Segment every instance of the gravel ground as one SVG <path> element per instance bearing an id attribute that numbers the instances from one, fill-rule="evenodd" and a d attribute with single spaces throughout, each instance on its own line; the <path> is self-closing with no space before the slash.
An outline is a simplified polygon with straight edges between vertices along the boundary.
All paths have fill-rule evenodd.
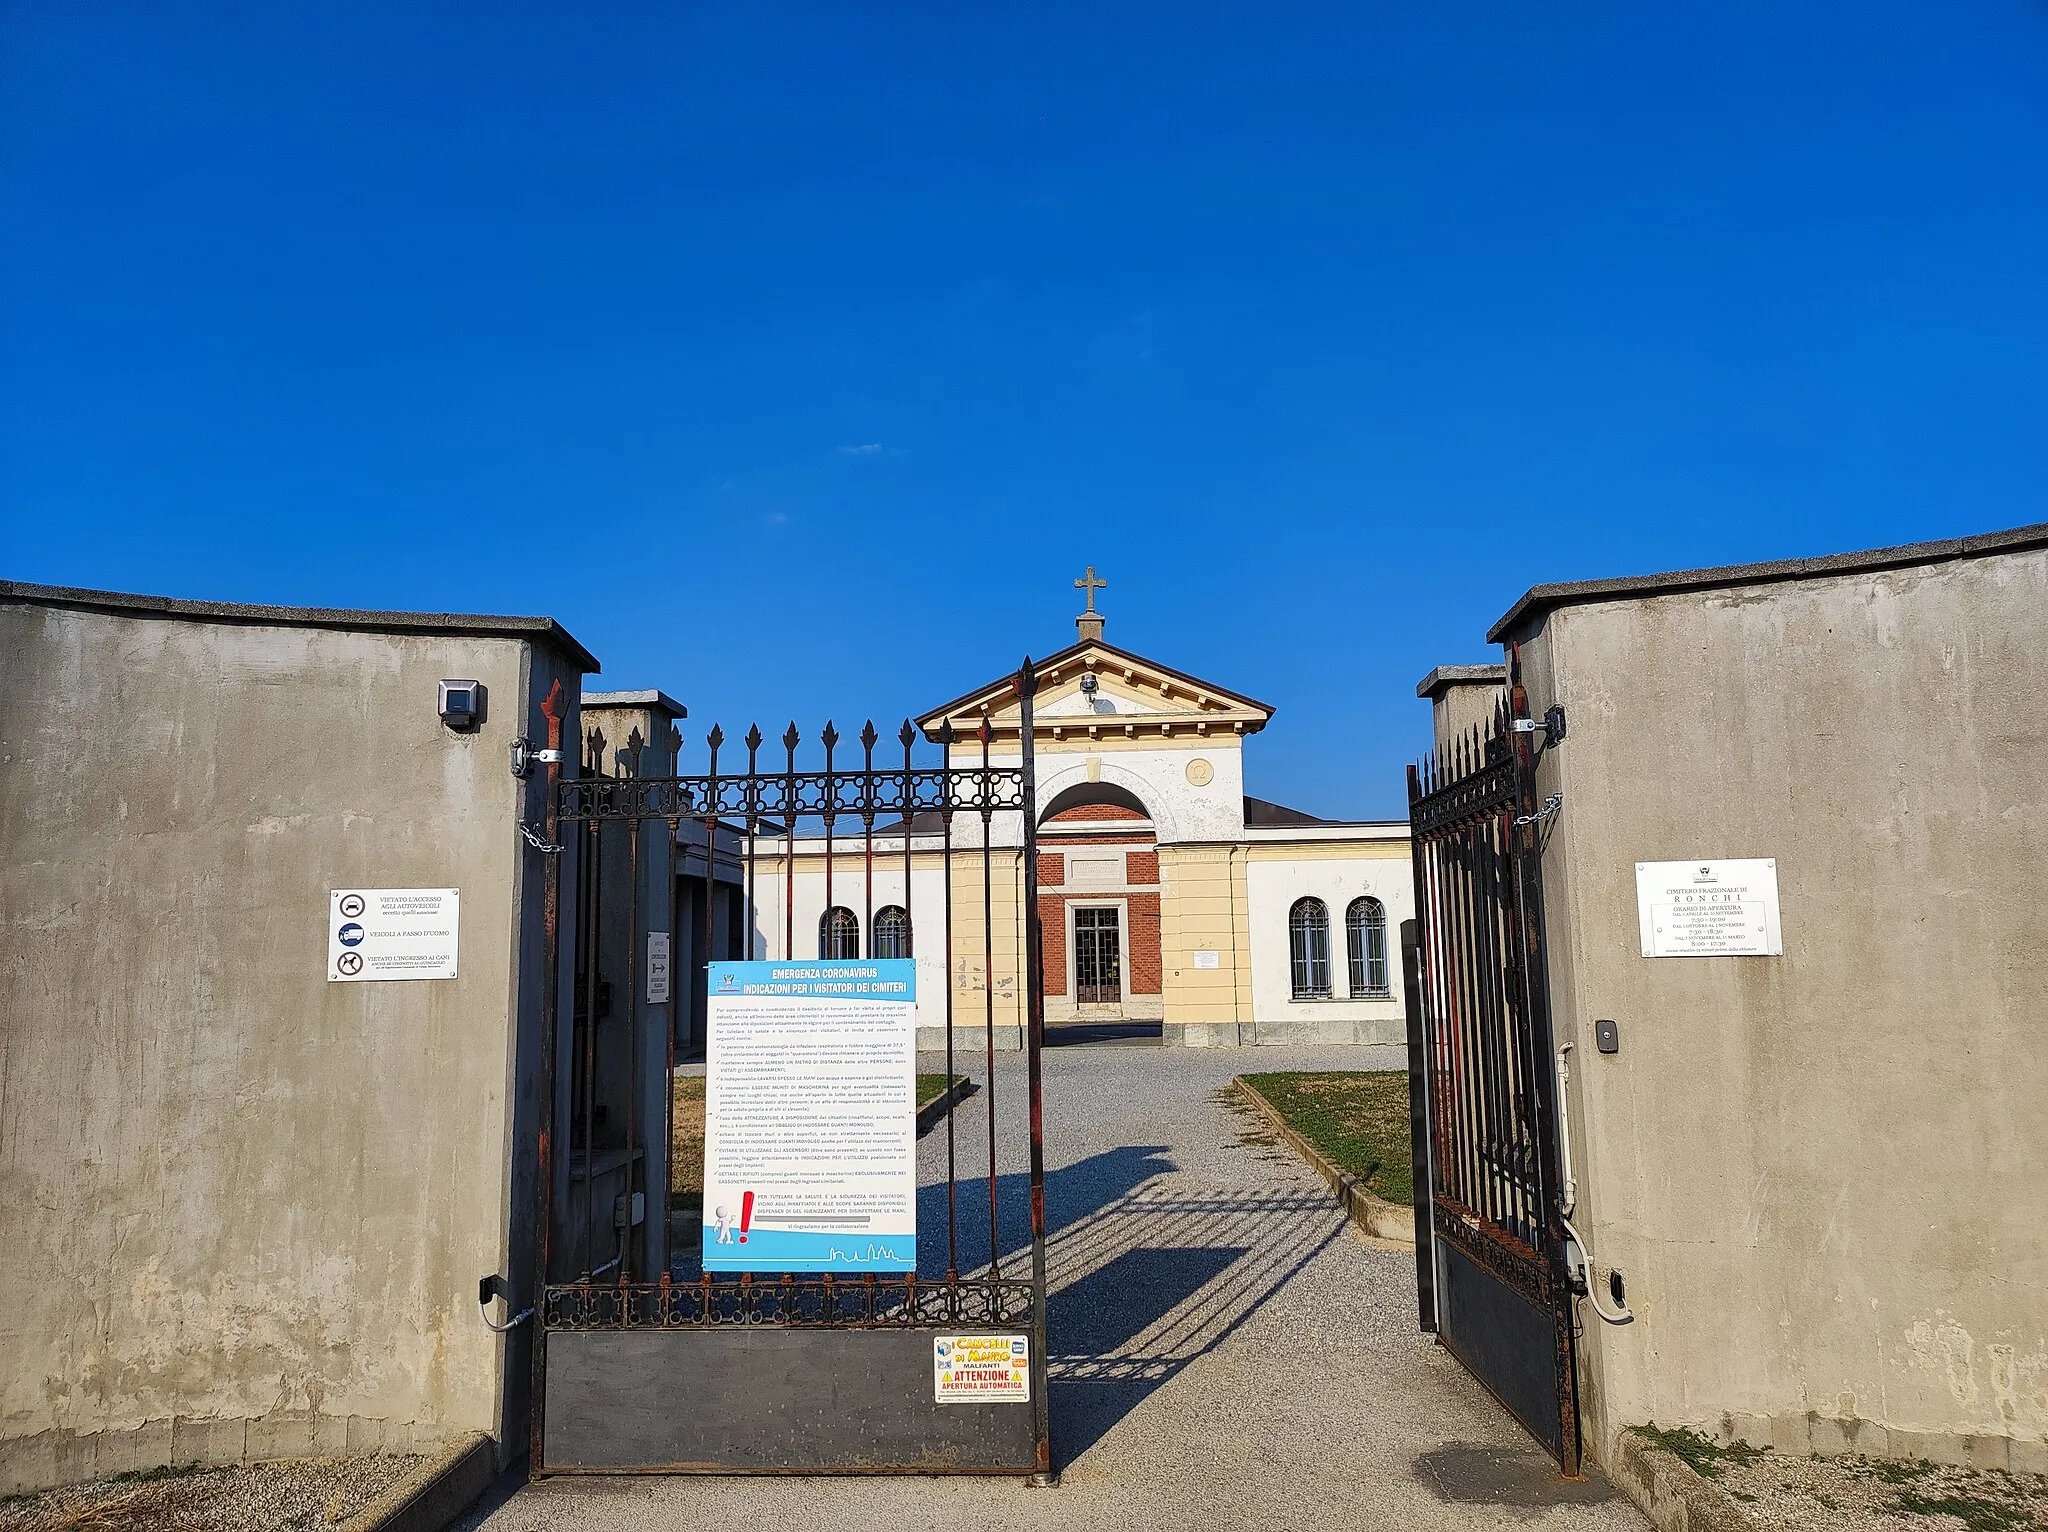
<path id="1" fill-rule="evenodd" d="M 293 1461 L 232 1467 L 178 1469 L 118 1477 L 0 1502 L 0 1532 L 253 1532 L 332 1527 L 352 1515 L 425 1461 L 417 1456 L 362 1456 L 338 1459 Z"/>
<path id="2" fill-rule="evenodd" d="M 1798 1458 L 1767 1452 L 1718 1456 L 1702 1469 L 1742 1505 L 1744 1513 L 1761 1532 L 1958 1532 L 2017 1532 L 2021 1529 L 2048 1529 L 2048 1478 L 1860 1457 Z"/>
<path id="3" fill-rule="evenodd" d="M 1366 1528 L 1645 1528 L 1648 1523 L 1603 1479 L 1568 1484 L 1476 1382 L 1415 1328 L 1413 1252 L 1370 1242 L 1339 1214 L 1322 1182 L 1291 1154 L 1259 1136 L 1220 1096 L 1238 1071 L 1402 1066 L 1399 1048 L 1191 1050 L 1091 1044 L 1046 1053 L 1052 1418 L 1060 1487 L 1037 1490 L 1013 1481 L 921 1479 L 562 1478 L 529 1485 L 462 1524 L 490 1532 L 817 1525 L 828 1508 L 833 1524 L 922 1529 Z M 995 1089 L 1000 1131 L 1001 1249 L 1025 1246 L 1022 1059 L 999 1059 Z M 930 1273 L 946 1266 L 945 1130 L 923 1139 L 920 1252 Z M 962 1177 L 985 1171 L 986 1093 L 970 1099 L 954 1121 Z M 963 1186 L 957 1235 L 963 1271 L 989 1246 L 986 1200 Z"/>

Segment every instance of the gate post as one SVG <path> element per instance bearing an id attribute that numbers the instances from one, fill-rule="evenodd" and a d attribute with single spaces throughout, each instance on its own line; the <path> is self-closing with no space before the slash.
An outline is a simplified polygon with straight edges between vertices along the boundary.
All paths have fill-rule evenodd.
<path id="1" fill-rule="evenodd" d="M 1561 1427 L 1561 1466 L 1566 1477 L 1577 1478 L 1581 1472 L 1581 1443 L 1576 1373 L 1574 1297 L 1566 1267 L 1550 1010 L 1540 856 L 1544 816 L 1537 805 L 1535 731 L 1517 726 L 1531 718 L 1517 645 L 1510 652 L 1509 694 L 1510 742 L 1515 772 L 1514 818 L 1508 839 L 1522 946 L 1519 963 L 1530 1097 L 1535 1120 L 1532 1124 L 1555 1328 L 1557 1401 Z"/>
<path id="2" fill-rule="evenodd" d="M 1044 1008 L 1042 977 L 1042 935 L 1038 895 L 1034 723 L 1035 669 L 1027 655 L 1019 672 L 1021 797 L 1023 814 L 1021 891 L 1024 904 L 1026 1036 L 1030 1141 L 1030 1207 L 1034 1304 L 1032 1381 L 1038 1468 L 1033 1484 L 1050 1485 L 1057 1481 L 1050 1459 L 1047 1336 L 1046 1259 L 1042 1087 Z"/>
<path id="3" fill-rule="evenodd" d="M 537 1250 L 532 1307 L 529 1464 L 540 1465 L 545 1411 L 545 1294 L 550 1275 L 555 1109 L 561 861 L 558 808 L 562 734 L 565 712 L 559 679 L 540 705 L 547 722 L 547 754 L 545 766 L 543 840 L 554 849 L 543 854 L 544 983 L 542 987 L 539 1067 L 540 1085 L 536 1188 Z"/>
<path id="4" fill-rule="evenodd" d="M 1406 1014 L 1414 1230 L 1419 1329 L 1430 1334 L 1437 1330 L 1432 1219 L 1432 1168 L 1429 1147 L 1429 1049 L 1422 1007 L 1421 949 L 1418 921 L 1413 919 L 1401 923 L 1400 933 L 1404 1002 Z M 1414 768 L 1409 769 L 1413 797 Z"/>

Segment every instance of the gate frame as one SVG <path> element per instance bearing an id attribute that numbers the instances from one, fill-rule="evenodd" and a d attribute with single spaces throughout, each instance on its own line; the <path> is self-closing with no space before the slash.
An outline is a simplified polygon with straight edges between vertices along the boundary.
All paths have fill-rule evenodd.
<path id="1" fill-rule="evenodd" d="M 529 1473 L 534 1476 L 580 1473 L 848 1474 L 961 1473 L 1022 1476 L 1039 1485 L 1057 1482 L 1051 1462 L 1043 1127 L 1043 942 L 1037 885 L 1038 843 L 1033 712 L 1037 675 L 1027 655 L 1012 684 L 1021 711 L 1017 767 L 991 766 L 989 718 L 982 716 L 980 766 L 954 766 L 950 723 L 929 737 L 946 752 L 937 768 L 912 765 L 915 728 L 904 721 L 902 768 L 875 768 L 873 722 L 863 730 L 864 768 L 834 771 L 834 727 L 824 726 L 825 771 L 796 772 L 797 728 L 787 731 L 788 770 L 758 770 L 759 729 L 749 730 L 747 772 L 719 775 L 722 730 L 709 731 L 710 771 L 704 776 L 585 778 L 563 774 L 562 731 L 566 716 L 558 687 L 541 705 L 547 724 L 543 902 L 547 972 L 540 1015 L 541 1101 L 537 1145 L 537 1262 L 534 1288 Z M 778 808 L 791 839 L 801 818 L 825 820 L 829 887 L 832 824 L 840 813 L 862 819 L 868 846 L 870 904 L 875 816 L 901 811 L 906 877 L 912 864 L 913 816 L 923 809 L 944 814 L 943 859 L 947 881 L 946 1052 L 953 1067 L 952 934 L 952 815 L 980 814 L 985 878 L 989 867 L 995 814 L 1021 815 L 1020 877 L 1029 1149 L 1030 1277 L 1003 1278 L 993 1260 L 987 1277 L 922 1281 L 915 1271 L 884 1282 L 872 1273 L 835 1284 L 831 1272 L 756 1284 L 752 1275 L 677 1284 L 665 1270 L 655 1282 L 629 1283 L 624 1263 L 614 1283 L 552 1281 L 559 990 L 565 981 L 560 930 L 564 825 L 623 820 L 635 830 L 647 821 L 666 825 L 672 845 L 681 820 L 694 819 L 706 829 L 707 883 L 720 829 L 728 817 L 744 815 L 749 849 L 743 920 L 750 957 L 757 914 L 752 853 L 763 818 Z M 556 1467 L 546 1461 L 549 1322 L 556 1331 L 677 1337 L 692 1333 L 829 1334 L 1030 1333 L 1030 1462 L 838 1462 L 807 1465 L 678 1463 L 610 1468 Z M 993 972 L 986 970 L 991 1255 L 1000 1239 L 996 1190 Z M 933 1406 L 937 1417 L 968 1427 L 992 1405 Z M 709 961 L 713 901 L 706 898 L 704 949 L 673 982 L 692 983 L 697 960 Z M 639 932 L 629 929 L 633 990 L 640 984 Z M 993 957 L 992 886 L 984 889 L 985 938 Z M 948 1208 L 956 1191 L 948 1116 Z M 674 1025 L 668 1027 L 669 1099 L 673 1098 Z M 648 1216 L 655 1216 L 656 1187 L 646 1187 Z M 659 1216 L 668 1216 L 668 1187 L 661 1187 Z M 1014 783 L 1015 801 L 998 799 Z"/>
<path id="2" fill-rule="evenodd" d="M 1557 1409 L 1559 1448 L 1552 1453 L 1566 1478 L 1581 1477 L 1583 1448 L 1576 1365 L 1576 1291 L 1567 1265 L 1541 866 L 1543 824 L 1559 805 L 1539 806 L 1536 789 L 1537 734 L 1555 740 L 1530 714 L 1517 645 L 1509 650 L 1508 694 L 1487 731 L 1477 728 L 1407 771 L 1417 932 L 1415 971 L 1407 977 L 1411 995 L 1411 1085 L 1421 1083 L 1427 1104 L 1411 1118 L 1417 1189 L 1417 1246 L 1420 1326 L 1455 1355 L 1456 1304 L 1449 1302 L 1440 1262 L 1452 1250 L 1547 1314 L 1552 1330 L 1551 1376 Z M 1493 1003 L 1504 1003 L 1521 1083 L 1513 1106 L 1527 1114 L 1540 1249 L 1480 1210 L 1443 1196 L 1443 1150 L 1459 1125 L 1438 1087 L 1449 1078 L 1459 1028 L 1440 1008 L 1466 1000 L 1483 1010 L 1482 984 Z M 1511 940 L 1494 951 L 1474 930 L 1448 931 L 1460 911 L 1432 886 L 1433 846 L 1490 817 L 1497 821 L 1506 880 L 1490 893 Z M 1465 1357 L 1459 1361 L 1531 1432 L 1538 1433 Z M 1420 823 L 1434 812 L 1443 822 L 1427 831 Z"/>

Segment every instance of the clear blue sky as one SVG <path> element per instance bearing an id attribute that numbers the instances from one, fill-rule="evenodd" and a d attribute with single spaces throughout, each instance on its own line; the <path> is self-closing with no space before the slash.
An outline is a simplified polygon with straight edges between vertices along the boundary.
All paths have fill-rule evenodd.
<path id="1" fill-rule="evenodd" d="M 1330 816 L 1401 814 L 1400 769 L 1426 730 L 1412 684 L 1433 663 L 1485 659 L 1484 628 L 1530 583 L 1845 550 L 2048 519 L 2048 5 L 2039 0 L 1813 3 L 909 6 L 185 4 L 10 0 L 0 8 L 0 571 L 14 578 L 217 599 L 553 614 L 602 657 L 609 685 L 661 685 L 691 705 L 691 727 L 895 721 L 1073 639 L 1074 576 L 1099 566 L 1111 640 L 1278 704 L 1248 760 L 1251 791 Z"/>

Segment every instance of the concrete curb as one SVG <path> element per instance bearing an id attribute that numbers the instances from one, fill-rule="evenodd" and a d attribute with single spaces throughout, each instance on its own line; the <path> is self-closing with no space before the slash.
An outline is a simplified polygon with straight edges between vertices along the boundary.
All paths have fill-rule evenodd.
<path id="1" fill-rule="evenodd" d="M 937 1098 L 919 1110 L 916 1117 L 915 1136 L 922 1137 L 975 1092 L 977 1088 L 972 1080 L 963 1076 Z"/>
<path id="2" fill-rule="evenodd" d="M 1604 1464 L 1612 1481 L 1633 1500 L 1661 1532 L 1754 1532 L 1755 1524 L 1725 1492 L 1667 1449 L 1657 1447 L 1628 1429 L 1620 1435 L 1614 1462 Z"/>
<path id="3" fill-rule="evenodd" d="M 497 1475 L 495 1444 L 488 1435 L 477 1434 L 459 1440 L 340 1525 L 335 1532 L 442 1532 L 483 1494 Z"/>
<path id="4" fill-rule="evenodd" d="M 1233 1077 L 1233 1088 L 1331 1187 L 1348 1216 L 1372 1237 L 1414 1248 L 1414 1209 L 1408 1206 L 1392 1204 L 1368 1193 L 1355 1177 L 1336 1166 L 1283 1120 L 1277 1110 L 1240 1076 Z"/>

